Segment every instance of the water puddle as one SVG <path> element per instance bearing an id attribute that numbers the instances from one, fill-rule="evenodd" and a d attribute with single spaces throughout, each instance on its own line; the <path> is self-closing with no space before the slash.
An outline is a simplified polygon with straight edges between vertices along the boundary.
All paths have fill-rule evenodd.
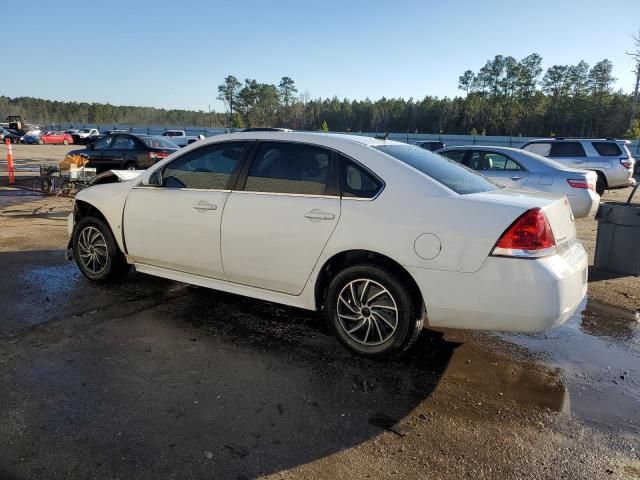
<path id="1" fill-rule="evenodd" d="M 640 434 L 640 323 L 638 314 L 593 302 L 585 302 L 576 314 L 563 325 L 544 333 L 531 335 L 499 333 L 500 338 L 525 349 L 548 366 L 559 369 L 567 398 L 564 408 L 591 425 L 610 430 L 624 430 Z"/>

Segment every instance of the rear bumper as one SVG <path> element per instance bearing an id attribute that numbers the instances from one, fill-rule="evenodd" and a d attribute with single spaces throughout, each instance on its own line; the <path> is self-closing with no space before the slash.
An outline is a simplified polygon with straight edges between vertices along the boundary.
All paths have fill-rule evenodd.
<path id="1" fill-rule="evenodd" d="M 600 200 L 600 196 L 594 191 L 587 189 L 575 189 L 580 190 L 577 195 L 566 196 L 569 202 L 575 218 L 581 218 L 595 215 L 599 206 Z"/>
<path id="2" fill-rule="evenodd" d="M 408 268 L 423 294 L 430 325 L 435 327 L 522 332 L 541 332 L 561 324 L 571 317 L 586 296 L 588 259 L 586 251 L 577 241 L 564 255 L 555 255 L 538 259 L 524 259 L 489 257 L 478 271 L 471 273 L 448 272 L 417 268 Z"/>
<path id="3" fill-rule="evenodd" d="M 622 165 L 616 166 L 615 167 L 604 171 L 608 183 L 608 187 L 612 188 L 619 187 L 625 187 L 632 186 L 636 183 L 633 178 L 633 169 L 625 169 Z"/>

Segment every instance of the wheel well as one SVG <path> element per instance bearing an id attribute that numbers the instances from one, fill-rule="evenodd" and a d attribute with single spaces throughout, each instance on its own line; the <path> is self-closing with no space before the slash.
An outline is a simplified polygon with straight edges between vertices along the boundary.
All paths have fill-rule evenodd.
<path id="1" fill-rule="evenodd" d="M 608 189 L 608 182 L 606 176 L 602 171 L 596 170 L 595 171 L 599 178 L 603 178 L 602 179 L 605 185 L 605 189 Z"/>
<path id="2" fill-rule="evenodd" d="M 423 299 L 419 288 L 414 279 L 404 267 L 394 260 L 384 255 L 368 250 L 349 250 L 337 254 L 327 260 L 321 269 L 315 285 L 315 301 L 317 310 L 321 310 L 323 305 L 326 292 L 332 277 L 340 271 L 350 266 L 365 264 L 371 264 L 386 268 L 394 273 L 404 284 L 409 289 L 411 296 L 415 303 L 416 311 L 420 311 L 423 307 Z"/>
<path id="3" fill-rule="evenodd" d="M 74 212 L 75 222 L 78 222 L 84 218 L 89 216 L 93 216 L 99 218 L 105 222 L 105 224 L 109 225 L 108 221 L 100 211 L 92 205 L 86 202 L 80 200 L 76 200 L 75 203 Z"/>

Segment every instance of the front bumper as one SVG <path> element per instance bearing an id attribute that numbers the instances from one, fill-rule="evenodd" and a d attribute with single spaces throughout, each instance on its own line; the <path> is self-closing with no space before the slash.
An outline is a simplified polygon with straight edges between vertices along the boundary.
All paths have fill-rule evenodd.
<path id="1" fill-rule="evenodd" d="M 588 260 L 587 253 L 577 241 L 567 252 L 537 259 L 526 259 L 489 257 L 478 271 L 471 273 L 449 272 L 418 268 L 408 269 L 421 290 L 425 303 L 430 326 L 467 329 L 521 332 L 541 332 L 561 324 L 571 317 L 586 296 Z"/>

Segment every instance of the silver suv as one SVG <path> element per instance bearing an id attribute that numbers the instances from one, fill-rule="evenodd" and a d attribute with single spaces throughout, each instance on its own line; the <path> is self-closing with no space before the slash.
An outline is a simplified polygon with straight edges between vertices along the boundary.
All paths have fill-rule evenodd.
<path id="1" fill-rule="evenodd" d="M 596 191 L 601 196 L 607 188 L 624 187 L 636 185 L 633 178 L 634 160 L 627 146 L 627 141 L 610 138 L 600 139 L 573 139 L 556 138 L 535 140 L 526 143 L 522 148 L 528 151 L 547 157 L 571 167 L 595 171 L 598 176 Z"/>

